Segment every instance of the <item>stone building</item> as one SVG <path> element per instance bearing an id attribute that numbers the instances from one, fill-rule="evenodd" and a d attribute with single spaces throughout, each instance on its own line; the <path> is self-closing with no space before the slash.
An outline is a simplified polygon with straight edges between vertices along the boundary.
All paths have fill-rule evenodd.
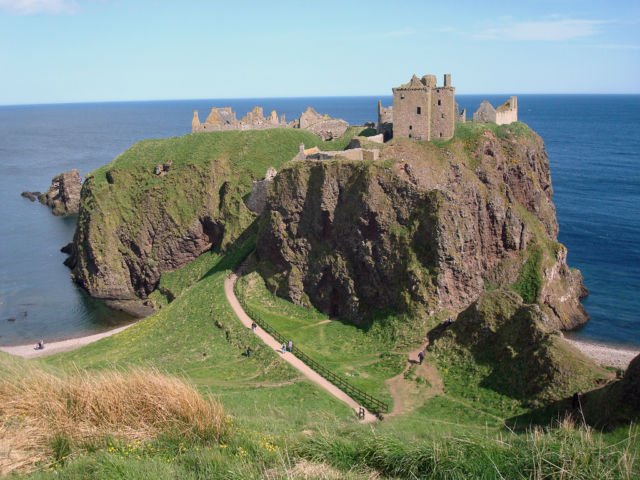
<path id="1" fill-rule="evenodd" d="M 255 107 L 239 121 L 231 107 L 213 107 L 204 123 L 200 122 L 198 111 L 194 111 L 192 122 L 192 132 L 220 131 L 233 130 L 253 130 L 279 128 L 300 128 L 313 132 L 324 140 L 330 140 L 341 137 L 346 131 L 349 126 L 348 122 L 341 119 L 333 118 L 325 114 L 320 114 L 311 107 L 307 108 L 299 118 L 287 123 L 284 114 L 279 117 L 275 109 L 265 118 L 263 108 Z"/>
<path id="2" fill-rule="evenodd" d="M 492 105 L 489 101 L 485 100 L 484 99 L 472 117 L 474 122 L 492 123 L 499 125 L 507 124 L 518 121 L 518 113 L 517 96 L 511 96 L 510 98 L 496 109 Z"/>
<path id="3" fill-rule="evenodd" d="M 451 74 L 444 74 L 444 85 L 438 87 L 435 75 L 424 75 L 421 79 L 414 75 L 409 82 L 393 89 L 393 136 L 412 138 L 420 140 L 449 139 L 453 137 L 455 129 L 455 123 L 458 116 L 455 99 L 455 89 L 451 84 Z"/>
<path id="4" fill-rule="evenodd" d="M 377 130 L 379 134 L 382 134 L 385 141 L 389 140 L 393 134 L 393 111 L 392 107 L 383 107 L 381 101 L 378 101 L 378 115 Z"/>
<path id="5" fill-rule="evenodd" d="M 213 107 L 203 124 L 199 119 L 198 110 L 194 111 L 192 122 L 192 132 L 231 130 L 252 130 L 257 129 L 280 128 L 289 126 L 287 125 L 284 114 L 279 118 L 275 110 L 267 117 L 265 117 L 262 107 L 255 107 L 239 121 L 231 107 Z"/>

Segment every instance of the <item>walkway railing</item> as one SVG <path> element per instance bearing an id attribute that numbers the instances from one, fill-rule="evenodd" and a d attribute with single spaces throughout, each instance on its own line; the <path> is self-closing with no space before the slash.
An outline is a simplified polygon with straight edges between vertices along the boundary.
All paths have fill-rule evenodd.
<path id="1" fill-rule="evenodd" d="M 327 380 L 336 386 L 371 412 L 377 415 L 388 412 L 388 404 L 374 397 L 351 384 L 348 381 L 337 375 L 304 353 L 300 348 L 296 347 L 294 341 L 293 350 L 294 355 Z M 289 340 L 273 328 L 269 323 L 265 321 L 257 311 L 247 304 L 242 294 L 236 290 L 236 295 L 240 303 L 247 314 L 259 326 L 273 337 L 281 344 L 287 345 Z"/>

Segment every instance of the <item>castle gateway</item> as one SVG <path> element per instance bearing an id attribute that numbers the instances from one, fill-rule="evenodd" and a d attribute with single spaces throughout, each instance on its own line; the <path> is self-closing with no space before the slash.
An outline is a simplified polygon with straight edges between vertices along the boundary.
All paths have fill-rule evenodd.
<path id="1" fill-rule="evenodd" d="M 409 82 L 393 89 L 393 107 L 392 111 L 393 123 L 393 136 L 429 141 L 439 139 L 447 140 L 453 137 L 455 129 L 456 115 L 455 89 L 451 84 L 451 74 L 444 74 L 444 86 L 437 86 L 436 75 L 424 75 L 421 79 L 414 75 Z"/>

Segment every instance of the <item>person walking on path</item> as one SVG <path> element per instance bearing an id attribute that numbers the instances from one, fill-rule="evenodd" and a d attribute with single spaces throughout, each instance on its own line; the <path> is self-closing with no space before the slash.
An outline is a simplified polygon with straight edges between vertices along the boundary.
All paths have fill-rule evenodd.
<path id="1" fill-rule="evenodd" d="M 424 350 L 423 350 L 418 353 L 418 360 L 420 365 L 422 365 L 425 357 L 425 353 Z"/>
<path id="2" fill-rule="evenodd" d="M 282 343 L 281 348 L 281 353 L 284 354 L 286 352 L 287 348 L 286 344 L 284 343 Z"/>
<path id="3" fill-rule="evenodd" d="M 255 321 L 253 323 L 252 321 L 251 328 L 254 333 L 255 332 L 257 328 L 257 325 Z"/>
<path id="4" fill-rule="evenodd" d="M 288 341 L 287 349 L 289 352 L 293 352 L 293 341 L 291 340 Z"/>

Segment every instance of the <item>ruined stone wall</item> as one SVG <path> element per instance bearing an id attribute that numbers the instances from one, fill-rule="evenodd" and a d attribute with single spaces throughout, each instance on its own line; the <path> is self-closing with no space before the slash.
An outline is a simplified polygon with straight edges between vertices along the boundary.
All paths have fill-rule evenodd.
<path id="1" fill-rule="evenodd" d="M 431 140 L 444 139 L 449 139 L 453 137 L 454 133 L 455 125 L 457 114 L 455 98 L 455 89 L 452 87 L 437 87 L 432 95 L 431 122 Z"/>
<path id="2" fill-rule="evenodd" d="M 393 133 L 394 137 L 401 137 L 412 138 L 420 140 L 431 140 L 431 131 L 430 112 L 432 103 L 431 100 L 431 90 L 425 87 L 421 88 L 399 88 L 393 89 Z"/>
<path id="3" fill-rule="evenodd" d="M 444 86 L 438 87 L 435 75 L 424 75 L 420 80 L 415 74 L 409 82 L 393 89 L 393 136 L 411 138 L 420 140 L 449 139 L 453 137 L 458 114 L 455 99 L 455 89 L 451 84 L 451 77 L 448 73 L 444 79 Z"/>
<path id="4" fill-rule="evenodd" d="M 518 121 L 518 114 L 517 97 L 511 96 L 506 102 L 499 106 L 496 110 L 496 119 L 495 121 L 497 125 L 509 124 Z"/>
<path id="5" fill-rule="evenodd" d="M 474 112 L 473 117 L 473 122 L 488 123 L 496 123 L 496 111 L 492 105 L 487 100 L 483 100 L 478 109 Z"/>
<path id="6" fill-rule="evenodd" d="M 388 140 L 392 137 L 393 131 L 393 107 L 383 107 L 381 102 L 379 100 L 378 105 L 378 111 L 377 132 L 383 135 L 384 140 Z"/>
<path id="7" fill-rule="evenodd" d="M 192 132 L 239 130 L 254 130 L 278 128 L 302 128 L 310 131 L 326 141 L 341 137 L 350 125 L 346 121 L 317 113 L 312 107 L 308 107 L 300 118 L 287 123 L 284 115 L 279 117 L 275 109 L 266 118 L 262 107 L 255 107 L 240 120 L 237 120 L 235 112 L 229 107 L 213 107 L 204 123 L 200 122 L 198 112 L 194 111 L 192 122 Z"/>

